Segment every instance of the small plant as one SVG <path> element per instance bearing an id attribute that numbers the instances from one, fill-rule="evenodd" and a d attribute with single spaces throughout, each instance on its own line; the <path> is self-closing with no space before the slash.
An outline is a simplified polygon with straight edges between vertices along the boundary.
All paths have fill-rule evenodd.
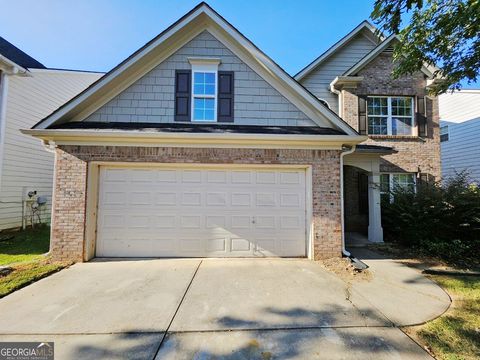
<path id="1" fill-rule="evenodd" d="M 402 245 L 415 248 L 422 252 L 460 265 L 467 266 L 473 262 L 478 264 L 480 251 L 480 188 L 476 185 L 472 185 L 466 172 L 462 172 L 443 184 L 437 183 L 420 183 L 415 190 L 399 187 L 394 187 L 388 197 L 384 198 L 382 202 L 382 218 L 386 240 L 398 242 Z"/>

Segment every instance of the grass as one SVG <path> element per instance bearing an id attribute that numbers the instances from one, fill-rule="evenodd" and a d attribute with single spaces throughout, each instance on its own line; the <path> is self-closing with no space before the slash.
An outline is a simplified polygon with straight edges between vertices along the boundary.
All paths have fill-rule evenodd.
<path id="1" fill-rule="evenodd" d="M 17 264 L 12 266 L 14 270 L 8 275 L 0 278 L 0 298 L 5 296 L 40 279 L 45 277 L 62 269 L 69 265 L 68 263 L 55 262 L 51 262 L 47 259 L 43 260 Z"/>
<path id="2" fill-rule="evenodd" d="M 64 268 L 70 263 L 58 262 L 54 262 L 44 255 L 49 250 L 50 228 L 46 226 L 42 226 L 32 230 L 20 231 L 8 233 L 2 233 L 0 236 L 0 266 L 5 265 L 12 267 L 13 271 L 9 274 L 5 276 L 0 276 L 0 298 Z"/>
<path id="3" fill-rule="evenodd" d="M 444 288 L 450 295 L 453 299 L 453 305 L 446 314 L 420 327 L 415 330 L 416 338 L 438 358 L 446 360 L 471 360 L 480 358 L 480 276 L 443 276 L 428 276 L 434 281 Z"/>
<path id="4" fill-rule="evenodd" d="M 15 263 L 37 260 L 44 257 L 41 255 L 49 251 L 50 228 L 45 225 L 34 230 L 30 230 L 7 233 L 0 234 L 0 266 Z"/>

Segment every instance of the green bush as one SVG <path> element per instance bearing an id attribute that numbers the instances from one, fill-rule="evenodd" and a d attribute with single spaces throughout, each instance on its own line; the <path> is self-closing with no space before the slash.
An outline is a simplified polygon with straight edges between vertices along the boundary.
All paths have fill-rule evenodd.
<path id="1" fill-rule="evenodd" d="M 396 187 L 382 199 L 382 218 L 386 241 L 396 241 L 404 246 L 413 247 L 426 254 L 430 254 L 454 263 L 467 265 L 473 261 L 477 264 L 480 253 L 480 190 L 478 186 L 470 183 L 467 173 L 463 172 L 443 184 L 419 184 L 415 190 Z"/>

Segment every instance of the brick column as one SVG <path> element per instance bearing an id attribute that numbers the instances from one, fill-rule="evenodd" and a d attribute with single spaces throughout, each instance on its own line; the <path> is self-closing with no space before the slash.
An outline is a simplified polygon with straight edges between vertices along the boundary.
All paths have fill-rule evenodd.
<path id="1" fill-rule="evenodd" d="M 55 177 L 52 216 L 52 225 L 50 247 L 50 252 L 54 260 L 62 260 L 83 261 L 84 235 L 86 194 L 87 163 L 68 153 L 60 149 L 57 149 L 55 159 Z"/>
<path id="2" fill-rule="evenodd" d="M 314 259 L 317 260 L 341 256 L 342 245 L 341 212 L 340 164 L 340 151 L 316 151 L 314 162 L 312 167 L 313 177 L 313 210 L 314 232 Z"/>

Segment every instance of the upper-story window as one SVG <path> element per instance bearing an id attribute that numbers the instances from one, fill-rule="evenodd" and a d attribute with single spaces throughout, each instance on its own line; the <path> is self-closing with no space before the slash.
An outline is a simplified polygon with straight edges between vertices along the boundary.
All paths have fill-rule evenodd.
<path id="1" fill-rule="evenodd" d="M 218 64 L 192 64 L 192 115 L 192 121 L 216 121 L 217 117 L 217 100 Z"/>
<path id="2" fill-rule="evenodd" d="M 441 142 L 445 142 L 449 140 L 449 130 L 448 125 L 445 125 L 440 127 L 440 140 Z"/>
<path id="3" fill-rule="evenodd" d="M 376 96 L 369 96 L 367 100 L 368 132 L 369 135 L 413 135 L 414 125 L 414 103 L 412 97 L 398 97 Z"/>

